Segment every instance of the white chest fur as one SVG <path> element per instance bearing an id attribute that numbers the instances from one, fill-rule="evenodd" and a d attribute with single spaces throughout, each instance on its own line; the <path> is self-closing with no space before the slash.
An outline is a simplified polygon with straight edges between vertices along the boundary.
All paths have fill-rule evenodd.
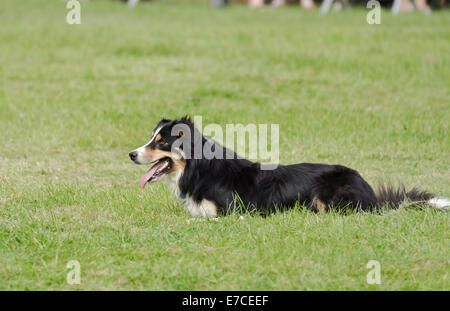
<path id="1" fill-rule="evenodd" d="M 190 212 L 192 216 L 213 217 L 217 217 L 217 208 L 214 202 L 204 199 L 199 203 L 195 202 L 188 194 L 184 200 L 183 199 L 185 208 Z M 179 197 L 181 192 L 178 185 L 179 180 L 182 174 L 181 172 L 175 172 L 172 174 L 168 174 L 165 179 L 166 183 L 175 195 L 175 196 Z"/>

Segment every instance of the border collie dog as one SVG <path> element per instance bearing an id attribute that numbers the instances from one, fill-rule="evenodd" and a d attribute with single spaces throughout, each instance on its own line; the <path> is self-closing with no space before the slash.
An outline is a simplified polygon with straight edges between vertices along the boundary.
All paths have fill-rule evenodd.
<path id="1" fill-rule="evenodd" d="M 142 177 L 140 184 L 143 189 L 147 183 L 152 183 L 164 179 L 175 194 L 184 200 L 186 208 L 194 216 L 214 217 L 227 214 L 243 207 L 247 211 L 255 211 L 259 214 L 266 215 L 281 210 L 292 208 L 298 203 L 316 212 L 326 212 L 332 209 L 340 211 L 356 210 L 363 211 L 376 211 L 386 206 L 393 208 L 416 203 L 424 204 L 443 209 L 450 208 L 450 200 L 414 188 L 408 191 L 403 187 L 396 189 L 390 186 L 380 186 L 376 193 L 357 171 L 340 165 L 335 165 L 304 163 L 289 165 L 280 165 L 272 170 L 263 170 L 260 163 L 252 162 L 239 156 L 210 138 L 201 134 L 188 117 L 174 120 L 161 120 L 153 130 L 150 141 L 143 146 L 129 153 L 131 160 L 137 164 L 154 164 Z M 198 145 L 202 151 L 207 143 L 217 156 L 212 158 L 194 154 Z"/>

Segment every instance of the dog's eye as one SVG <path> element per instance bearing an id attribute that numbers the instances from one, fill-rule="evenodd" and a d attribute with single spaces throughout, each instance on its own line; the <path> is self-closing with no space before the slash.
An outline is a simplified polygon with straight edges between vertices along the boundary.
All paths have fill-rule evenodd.
<path id="1" fill-rule="evenodd" d="M 165 140 L 161 138 L 158 142 L 159 144 L 163 145 L 167 145 L 168 144 Z"/>

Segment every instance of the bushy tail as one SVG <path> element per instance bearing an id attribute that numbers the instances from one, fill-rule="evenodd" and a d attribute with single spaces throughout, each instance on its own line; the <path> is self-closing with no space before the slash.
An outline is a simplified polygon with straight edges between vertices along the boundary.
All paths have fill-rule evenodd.
<path id="1" fill-rule="evenodd" d="M 377 199 L 380 206 L 387 206 L 391 208 L 397 208 L 409 206 L 414 205 L 427 205 L 439 209 L 447 210 L 450 209 L 450 200 L 446 198 L 436 196 L 431 193 L 414 188 L 408 191 L 402 186 L 396 188 L 391 185 L 379 185 L 376 194 Z"/>

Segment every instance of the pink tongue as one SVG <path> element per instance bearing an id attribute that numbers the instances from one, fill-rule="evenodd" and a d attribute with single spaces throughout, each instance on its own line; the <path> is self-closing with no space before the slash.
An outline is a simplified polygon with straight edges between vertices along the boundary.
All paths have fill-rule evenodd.
<path id="1" fill-rule="evenodd" d="M 141 179 L 140 184 L 141 188 L 144 188 L 146 184 L 152 177 L 155 173 L 158 168 L 165 162 L 163 161 L 157 163 L 148 170 Z"/>

